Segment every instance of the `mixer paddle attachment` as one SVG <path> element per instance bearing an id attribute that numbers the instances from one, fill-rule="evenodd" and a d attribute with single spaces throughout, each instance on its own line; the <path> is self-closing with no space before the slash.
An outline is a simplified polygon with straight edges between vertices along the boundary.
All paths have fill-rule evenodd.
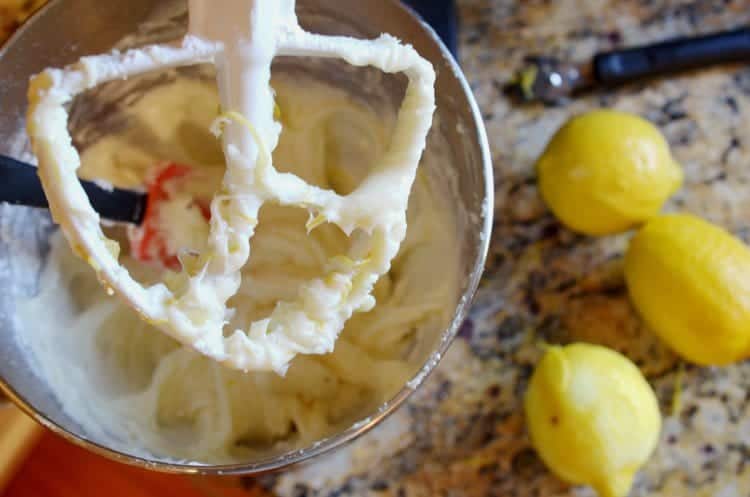
<path id="1" fill-rule="evenodd" d="M 373 285 L 388 270 L 406 233 L 406 207 L 435 107 L 433 67 L 413 49 L 387 34 L 371 41 L 304 32 L 296 20 L 294 0 L 229 0 L 218 3 L 207 0 L 189 0 L 190 23 L 187 35 L 177 44 L 154 45 L 129 51 L 85 57 L 68 67 L 43 71 L 30 81 L 27 127 L 52 213 L 74 251 L 94 268 L 102 284 L 116 293 L 150 323 L 178 341 L 231 368 L 243 370 L 273 370 L 282 375 L 296 354 L 324 354 L 332 351 L 337 336 L 353 313 L 374 307 Z M 212 128 L 221 139 L 227 167 L 220 191 L 212 198 L 208 249 L 202 253 L 181 255 L 179 277 L 147 287 L 138 283 L 118 261 L 119 245 L 104 235 L 98 218 L 76 176 L 81 159 L 70 138 L 66 106 L 75 96 L 102 83 L 153 71 L 200 63 L 215 64 L 222 110 Z M 339 58 L 354 66 L 372 66 L 385 72 L 406 74 L 408 84 L 388 150 L 359 187 L 345 196 L 309 184 L 296 175 L 278 172 L 271 157 L 283 127 L 274 118 L 273 90 L 270 85 L 271 64 L 275 56 Z M 265 202 L 305 208 L 310 212 L 308 231 L 323 223 L 334 223 L 352 238 L 350 252 L 330 258 L 324 276 L 301 284 L 293 301 L 278 302 L 269 317 L 254 322 L 248 329 L 224 330 L 231 312 L 226 303 L 240 288 L 240 270 L 248 262 L 259 210 Z"/>

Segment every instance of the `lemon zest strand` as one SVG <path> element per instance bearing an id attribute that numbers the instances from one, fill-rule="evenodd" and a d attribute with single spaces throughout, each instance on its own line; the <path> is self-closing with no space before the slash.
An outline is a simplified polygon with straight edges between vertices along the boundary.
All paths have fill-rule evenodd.
<path id="1" fill-rule="evenodd" d="M 684 362 L 681 361 L 678 366 L 678 369 L 675 378 L 674 388 L 672 397 L 671 408 L 671 412 L 672 416 L 678 416 L 682 408 L 682 388 L 684 381 L 685 369 Z"/>
<path id="2" fill-rule="evenodd" d="M 535 66 L 530 66 L 522 71 L 518 76 L 518 82 L 523 94 L 524 98 L 530 100 L 534 98 L 534 93 L 533 86 L 536 80 L 538 73 L 538 68 Z"/>
<path id="3" fill-rule="evenodd" d="M 271 156 L 262 138 L 256 128 L 247 118 L 237 111 L 230 110 L 223 113 L 218 116 L 211 125 L 210 129 L 213 134 L 218 137 L 223 135 L 225 126 L 228 121 L 233 121 L 241 125 L 247 129 L 254 140 L 259 150 L 259 162 L 262 161 L 260 165 L 264 166 L 271 163 Z"/>
<path id="4" fill-rule="evenodd" d="M 311 216 L 306 223 L 306 229 L 308 235 L 316 228 L 326 223 L 327 219 L 323 214 L 319 214 L 316 216 Z"/>

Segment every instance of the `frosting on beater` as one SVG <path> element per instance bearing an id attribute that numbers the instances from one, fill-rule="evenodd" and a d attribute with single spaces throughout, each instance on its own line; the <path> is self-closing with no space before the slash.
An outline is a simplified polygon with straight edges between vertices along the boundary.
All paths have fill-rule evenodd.
<path id="1" fill-rule="evenodd" d="M 406 205 L 434 112 L 434 70 L 413 48 L 386 34 L 373 41 L 306 33 L 297 23 L 293 0 L 236 0 L 217 2 L 190 0 L 190 33 L 177 45 L 156 45 L 121 53 L 85 57 L 65 69 L 48 69 L 31 79 L 27 128 L 54 220 L 59 223 L 73 250 L 94 268 L 102 284 L 116 292 L 147 320 L 180 342 L 232 368 L 244 370 L 274 370 L 282 375 L 296 354 L 324 354 L 332 351 L 338 334 L 353 313 L 374 307 L 373 285 L 387 271 L 406 233 Z M 75 176 L 81 160 L 68 134 L 66 105 L 75 95 L 104 82 L 156 70 L 207 61 L 216 65 L 219 94 L 223 112 L 213 128 L 221 137 L 227 169 L 220 189 L 210 203 L 211 219 L 206 251 L 180 253 L 182 270 L 178 277 L 144 288 L 118 262 L 119 246 L 103 234 L 98 217 Z M 389 147 L 369 176 L 351 193 L 344 195 L 308 184 L 296 175 L 275 170 L 271 155 L 278 142 L 282 126 L 274 120 L 274 102 L 270 80 L 272 59 L 279 55 L 340 58 L 355 66 L 371 65 L 389 73 L 404 72 L 409 82 Z M 293 300 L 278 302 L 269 317 L 253 322 L 248 329 L 224 330 L 233 313 L 226 303 L 240 288 L 242 267 L 248 262 L 260 208 L 265 202 L 307 208 L 311 215 L 307 230 L 332 222 L 353 239 L 348 253 L 330 258 L 324 276 L 301 284 Z"/>

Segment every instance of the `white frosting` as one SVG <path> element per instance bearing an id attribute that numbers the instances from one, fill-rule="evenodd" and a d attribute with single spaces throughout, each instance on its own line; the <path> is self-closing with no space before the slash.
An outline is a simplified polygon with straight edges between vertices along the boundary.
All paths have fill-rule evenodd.
<path id="1" fill-rule="evenodd" d="M 57 235 L 41 283 L 41 295 L 17 305 L 22 326 L 19 336 L 37 371 L 68 413 L 94 440 L 133 454 L 209 463 L 245 461 L 307 446 L 352 424 L 398 391 L 419 367 L 452 316 L 458 294 L 458 251 L 454 213 L 445 193 L 420 174 L 415 182 L 408 209 L 408 232 L 390 271 L 379 280 L 373 292 L 379 304 L 370 312 L 357 314 L 347 322 L 332 354 L 296 356 L 284 378 L 272 372 L 241 372 L 225 368 L 179 344 L 138 318 L 130 308 L 100 291 L 93 271 L 74 257 L 62 239 Z M 99 140 L 82 153 L 81 177 L 105 179 L 120 188 L 143 185 L 150 166 L 172 158 L 189 163 L 199 181 L 188 182 L 187 192 L 203 195 L 218 187 L 224 170 L 219 145 L 211 136 L 197 137 L 182 130 L 206 128 L 215 117 L 218 100 L 215 88 L 197 80 L 183 78 L 151 90 L 124 111 L 126 119 L 140 124 Z M 285 127 L 273 160 L 309 183 L 343 192 L 355 190 L 388 146 L 396 117 L 382 109 L 374 111 L 340 91 L 310 81 L 278 79 L 273 82 Z M 293 299 L 300 284 L 325 272 L 328 259 L 347 250 L 350 242 L 342 231 L 330 223 L 305 233 L 306 209 L 270 204 L 264 205 L 253 241 L 253 256 L 243 268 L 241 288 L 229 303 L 235 310 L 230 327 L 243 328 L 273 312 L 276 301 Z M 170 229 L 175 239 L 191 240 L 188 227 L 208 232 L 208 223 L 189 209 L 181 209 L 179 195 L 167 214 L 179 217 Z M 145 284 L 170 274 L 157 267 L 138 263 L 123 253 L 122 262 L 133 276 Z M 430 171 L 448 169 L 440 147 L 428 149 L 423 160 Z M 158 146 L 143 148 L 143 135 L 158 136 Z M 123 239 L 123 229 L 107 228 L 108 236 Z"/>
<path id="2" fill-rule="evenodd" d="M 354 312 L 371 310 L 375 303 L 371 292 L 378 278 L 387 272 L 406 233 L 406 206 L 434 111 L 434 70 L 413 48 L 385 34 L 373 41 L 308 34 L 296 23 L 293 0 L 236 0 L 217 2 L 190 0 L 190 32 L 178 46 L 153 46 L 128 52 L 86 57 L 68 69 L 48 69 L 31 80 L 27 126 L 53 216 L 76 253 L 88 261 L 103 282 L 149 321 L 180 342 L 232 368 L 244 370 L 272 370 L 282 374 L 296 354 L 322 354 L 332 352 L 336 338 Z M 68 135 L 65 105 L 77 94 L 100 83 L 163 68 L 202 62 L 215 63 L 222 109 L 234 113 L 222 137 L 226 168 L 222 189 L 212 202 L 210 231 L 206 250 L 169 285 L 160 282 L 144 288 L 118 263 L 118 249 L 103 234 L 99 220 L 75 176 L 81 160 Z M 271 60 L 277 55 L 337 57 L 357 66 L 371 65 L 389 73 L 404 72 L 409 82 L 390 145 L 376 168 L 354 191 L 345 196 L 304 182 L 299 176 L 275 170 L 271 155 L 278 142 L 281 127 L 273 119 L 273 95 L 269 84 Z M 247 263 L 260 208 L 266 202 L 307 208 L 313 217 L 310 228 L 323 222 L 334 223 L 355 240 L 346 256 L 329 259 L 325 275 L 302 283 L 293 298 L 278 303 L 270 315 L 241 329 L 225 329 L 233 314 L 226 304 L 242 286 L 241 269 Z"/>

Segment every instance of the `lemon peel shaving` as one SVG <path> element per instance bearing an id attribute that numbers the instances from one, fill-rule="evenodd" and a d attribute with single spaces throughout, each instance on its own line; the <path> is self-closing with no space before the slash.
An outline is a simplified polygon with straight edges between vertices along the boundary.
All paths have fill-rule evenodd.
<path id="1" fill-rule="evenodd" d="M 342 295 L 342 299 L 346 299 L 352 291 L 353 285 L 351 279 L 344 275 L 338 272 L 332 272 L 325 277 L 324 281 L 327 286 L 334 287 L 339 283 L 343 283 L 345 286 L 345 290 Z"/>
<path id="2" fill-rule="evenodd" d="M 247 118 L 237 111 L 230 110 L 219 115 L 213 122 L 210 127 L 210 131 L 218 138 L 222 136 L 228 123 L 233 121 L 241 125 L 247 129 L 255 142 L 259 152 L 259 162 L 262 161 L 262 164 L 271 164 L 271 155 L 262 138 L 256 128 Z"/>
<path id="3" fill-rule="evenodd" d="M 283 118 L 283 115 L 280 107 L 275 101 L 274 103 L 274 112 L 273 116 L 274 118 L 277 122 L 281 122 Z"/>
<path id="4" fill-rule="evenodd" d="M 100 272 L 101 270 L 101 266 L 98 262 L 97 260 L 92 257 L 87 255 L 86 257 L 85 255 L 85 260 L 89 266 L 93 268 L 96 272 Z M 99 278 L 100 283 L 104 284 L 104 278 L 100 277 Z"/>
<path id="5" fill-rule="evenodd" d="M 88 259 L 87 258 L 86 251 L 84 247 L 80 244 L 76 243 L 72 243 L 70 246 L 73 253 L 80 258 L 84 260 Z"/>
<path id="6" fill-rule="evenodd" d="M 360 260 L 354 260 L 348 256 L 340 255 L 330 257 L 329 264 L 341 267 L 348 271 L 356 270 L 362 267 L 371 262 L 371 258 L 368 257 Z"/>
<path id="7" fill-rule="evenodd" d="M 313 217 L 311 213 L 310 217 L 306 223 L 306 230 L 308 235 L 315 229 L 320 226 L 326 223 L 327 219 L 323 214 L 319 214 Z"/>
<path id="8" fill-rule="evenodd" d="M 533 86 L 536 80 L 538 73 L 538 69 L 536 65 L 532 65 L 522 70 L 518 75 L 517 81 L 525 99 L 532 100 L 534 96 Z"/>
<path id="9" fill-rule="evenodd" d="M 110 239 L 106 237 L 103 237 L 103 241 L 107 249 L 116 261 L 119 257 L 121 248 L 119 243 L 114 240 Z"/>
<path id="10" fill-rule="evenodd" d="M 671 401 L 671 416 L 678 416 L 682 409 L 682 387 L 684 382 L 685 368 L 684 362 L 679 362 L 677 373 L 676 373 L 673 393 Z"/>
<path id="11" fill-rule="evenodd" d="M 220 203 L 227 202 L 232 202 L 247 196 L 240 194 L 222 193 L 215 196 L 214 199 Z M 256 217 L 245 214 L 241 212 L 232 212 L 232 215 L 237 217 L 241 219 L 253 227 L 256 227 L 259 221 Z M 226 218 L 228 217 L 221 211 L 222 217 Z M 221 210 L 222 205 L 220 205 Z"/>
<path id="12" fill-rule="evenodd" d="M 211 257 L 206 254 L 198 254 L 187 252 L 183 252 L 177 255 L 177 256 L 182 268 L 185 272 L 187 274 L 192 277 L 197 276 L 204 272 L 207 265 L 210 263 Z"/>
<path id="13" fill-rule="evenodd" d="M 258 222 L 258 219 L 252 216 L 249 216 L 241 213 L 236 215 L 239 217 L 249 224 L 254 225 L 252 226 L 257 226 Z"/>

